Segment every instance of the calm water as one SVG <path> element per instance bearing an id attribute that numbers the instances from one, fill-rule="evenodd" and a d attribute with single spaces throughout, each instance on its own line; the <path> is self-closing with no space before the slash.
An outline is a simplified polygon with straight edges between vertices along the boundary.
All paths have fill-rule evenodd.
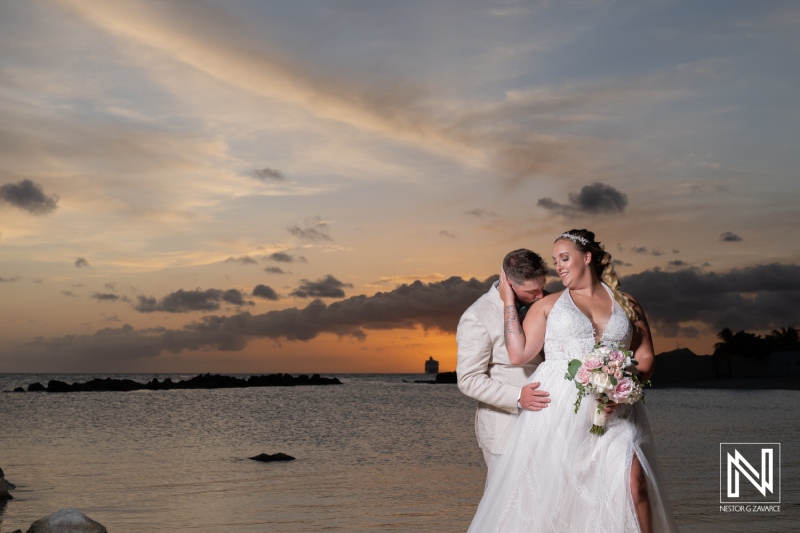
<path id="1" fill-rule="evenodd" d="M 0 466 L 17 488 L 14 500 L 0 506 L 0 531 L 26 530 L 30 523 L 61 508 L 76 507 L 114 533 L 152 531 L 306 532 L 311 531 L 419 532 L 465 532 L 484 488 L 483 458 L 475 442 L 472 423 L 474 404 L 453 386 L 402 383 L 421 376 L 383 375 L 346 375 L 343 386 L 113 393 L 0 394 Z M 675 389 L 648 391 L 647 407 L 677 520 L 685 532 L 730 531 L 764 532 L 800 530 L 800 413 L 797 409 L 800 391 L 732 391 Z M 782 512 L 775 514 L 720 513 L 719 506 L 719 442 L 782 442 Z M 0 392 L 50 378 L 81 382 L 96 376 L 0 375 Z M 246 459 L 261 452 L 295 455 L 296 462 L 263 464 Z M 143 381 L 164 375 L 117 376 Z"/>

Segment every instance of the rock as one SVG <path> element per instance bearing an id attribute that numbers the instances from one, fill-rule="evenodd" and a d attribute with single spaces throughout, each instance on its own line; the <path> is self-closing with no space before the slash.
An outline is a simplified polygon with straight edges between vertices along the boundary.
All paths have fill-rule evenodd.
<path id="1" fill-rule="evenodd" d="M 71 388 L 69 384 L 59 380 L 50 380 L 47 387 L 47 392 L 70 392 Z"/>
<path id="2" fill-rule="evenodd" d="M 256 376 L 252 376 L 248 379 L 216 374 L 201 374 L 188 380 L 181 380 L 174 384 L 170 378 L 166 378 L 162 383 L 154 379 L 146 383 L 139 383 L 129 379 L 96 378 L 84 383 L 74 383 L 70 384 L 57 380 L 51 380 L 46 388 L 38 382 L 28 385 L 28 391 L 44 391 L 52 393 L 110 391 L 160 390 L 179 389 L 207 389 L 253 387 L 291 386 L 314 385 L 342 385 L 341 381 L 337 378 L 328 378 L 315 374 L 310 377 L 306 375 L 301 375 L 294 377 L 288 374 L 279 374 Z"/>
<path id="3" fill-rule="evenodd" d="M 442 372 L 438 373 L 435 379 L 436 383 L 440 383 L 457 384 L 457 374 L 453 370 L 449 372 Z"/>
<path id="4" fill-rule="evenodd" d="M 16 488 L 16 486 L 5 479 L 3 470 L 0 467 L 0 500 L 6 500 L 13 499 L 13 496 L 8 491 Z"/>
<path id="5" fill-rule="evenodd" d="M 12 489 L 10 485 L 7 480 L 0 478 L 0 500 L 6 500 L 13 499 L 13 497 L 8 491 Z"/>
<path id="6" fill-rule="evenodd" d="M 16 387 L 13 392 L 25 392 L 25 389 L 21 387 Z"/>
<path id="7" fill-rule="evenodd" d="M 26 533 L 108 533 L 106 527 L 99 523 L 89 518 L 78 510 L 71 508 L 67 508 L 58 511 L 33 523 Z"/>
<path id="8" fill-rule="evenodd" d="M 262 462 L 287 461 L 295 460 L 295 458 L 286 454 L 278 452 L 280 453 L 272 454 L 272 455 L 264 453 L 258 455 L 250 458 L 250 459 Z"/>

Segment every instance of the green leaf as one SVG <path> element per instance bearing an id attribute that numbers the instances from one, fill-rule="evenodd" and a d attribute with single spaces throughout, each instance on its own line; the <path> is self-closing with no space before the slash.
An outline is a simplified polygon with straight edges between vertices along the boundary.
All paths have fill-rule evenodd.
<path id="1" fill-rule="evenodd" d="M 574 359 L 569 362 L 568 367 L 568 372 L 571 377 L 574 378 L 577 372 L 580 368 L 582 364 L 582 360 Z"/>

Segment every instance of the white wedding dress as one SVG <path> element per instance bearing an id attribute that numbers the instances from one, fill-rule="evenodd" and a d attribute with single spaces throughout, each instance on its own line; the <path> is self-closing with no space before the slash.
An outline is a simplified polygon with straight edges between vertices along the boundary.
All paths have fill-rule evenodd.
<path id="1" fill-rule="evenodd" d="M 584 399 L 577 414 L 573 412 L 577 391 L 574 382 L 564 379 L 570 359 L 580 359 L 594 347 L 595 337 L 593 325 L 574 303 L 567 288 L 555 303 L 547 319 L 544 348 L 545 359 L 528 381 L 541 381 L 540 389 L 551 393 L 549 407 L 537 412 L 523 410 L 504 435 L 505 451 L 486 489 L 468 533 L 639 532 L 640 529 L 630 490 L 630 471 L 634 453 L 638 458 L 648 481 L 648 493 L 655 533 L 677 531 L 666 492 L 659 481 L 655 449 L 644 406 L 640 403 L 619 406 L 606 422 L 606 434 L 599 436 L 590 433 L 592 413 L 597 405 L 592 394 Z M 600 340 L 630 345 L 633 329 L 625 313 L 612 297 L 613 312 Z"/>

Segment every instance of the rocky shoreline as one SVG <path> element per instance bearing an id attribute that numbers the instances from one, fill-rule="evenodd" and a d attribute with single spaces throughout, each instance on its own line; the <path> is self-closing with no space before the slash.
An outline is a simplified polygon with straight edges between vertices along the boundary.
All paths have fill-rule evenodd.
<path id="1" fill-rule="evenodd" d="M 318 374 L 293 376 L 288 374 L 255 375 L 245 378 L 216 374 L 201 374 L 190 379 L 173 382 L 169 377 L 161 381 L 155 378 L 148 382 L 142 383 L 128 379 L 98 378 L 82 383 L 76 382 L 71 384 L 57 380 L 50 380 L 46 387 L 39 382 L 31 383 L 27 388 L 27 392 L 44 392 L 53 393 L 110 391 L 123 392 L 145 390 L 158 391 L 163 390 L 208 389 L 231 388 L 312 386 L 325 385 L 342 385 L 341 381 L 337 378 L 330 378 L 322 377 Z M 13 392 L 26 392 L 25 388 L 17 387 Z"/>

